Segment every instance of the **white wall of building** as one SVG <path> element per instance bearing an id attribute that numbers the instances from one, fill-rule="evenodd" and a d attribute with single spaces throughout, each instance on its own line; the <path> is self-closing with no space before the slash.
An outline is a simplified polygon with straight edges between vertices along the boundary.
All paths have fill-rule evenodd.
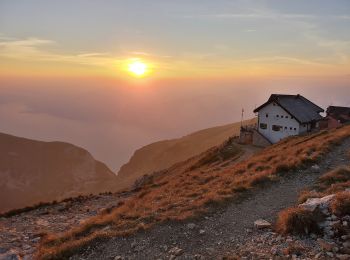
<path id="1" fill-rule="evenodd" d="M 259 110 L 259 116 L 258 114 L 259 120 L 258 131 L 262 134 L 273 143 L 275 143 L 288 136 L 297 135 L 303 132 L 307 132 L 307 126 L 300 125 L 298 121 L 294 118 L 276 103 L 271 103 Z M 273 125 L 281 127 L 279 131 L 273 131 Z M 262 129 L 262 124 L 266 124 L 266 129 Z"/>

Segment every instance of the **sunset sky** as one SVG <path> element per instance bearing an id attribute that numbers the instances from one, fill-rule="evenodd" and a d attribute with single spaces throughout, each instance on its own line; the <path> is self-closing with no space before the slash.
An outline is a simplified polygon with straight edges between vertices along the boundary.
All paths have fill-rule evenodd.
<path id="1" fill-rule="evenodd" d="M 350 0 L 325 1 L 321 0 L 264 0 L 257 1 L 241 0 L 138 0 L 95 0 L 0 0 L 0 131 L 42 140 L 58 140 L 67 141 L 86 148 L 99 159 L 107 163 L 114 170 L 126 162 L 134 150 L 148 143 L 166 138 L 174 138 L 202 128 L 239 121 L 242 106 L 246 111 L 246 117 L 251 117 L 253 108 L 265 100 L 273 92 L 295 94 L 299 92 L 324 107 L 331 104 L 350 105 Z M 139 78 L 129 71 L 133 61 L 140 61 L 147 66 L 147 73 Z"/>

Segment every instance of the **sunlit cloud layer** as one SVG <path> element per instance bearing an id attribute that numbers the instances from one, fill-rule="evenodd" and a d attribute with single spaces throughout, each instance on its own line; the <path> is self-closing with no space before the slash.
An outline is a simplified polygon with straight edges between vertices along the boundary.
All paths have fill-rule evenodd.
<path id="1" fill-rule="evenodd" d="M 324 75 L 324 73 L 337 75 L 346 74 L 349 64 L 349 51 L 350 41 L 329 40 L 319 39 L 315 40 L 315 45 L 325 49 L 333 53 L 328 57 L 320 57 L 314 58 L 278 55 L 247 57 L 241 57 L 234 59 L 230 59 L 223 57 L 222 51 L 230 52 L 230 48 L 223 45 L 216 46 L 217 53 L 184 53 L 176 57 L 156 55 L 150 53 L 135 51 L 131 51 L 122 55 L 115 55 L 105 52 L 63 53 L 55 50 L 59 44 L 51 40 L 35 38 L 19 39 L 8 38 L 4 40 L 0 40 L 0 57 L 4 58 L 0 62 L 3 68 L 10 64 L 14 64 L 7 67 L 12 69 L 23 66 L 22 62 L 26 62 L 29 66 L 23 70 L 27 70 L 27 74 L 34 73 L 50 74 L 50 68 L 57 66 L 59 74 L 63 75 L 66 73 L 71 74 L 68 70 L 76 71 L 81 75 L 87 74 L 100 75 L 119 76 L 123 77 L 125 62 L 132 57 L 137 57 L 153 62 L 158 70 L 158 76 L 172 77 L 191 76 L 189 75 L 202 76 L 230 76 L 272 75 L 276 74 L 283 75 L 302 75 L 306 74 L 315 75 L 320 72 Z M 75 66 L 76 70 L 71 67 Z"/>
<path id="2" fill-rule="evenodd" d="M 13 2 L 4 0 L 0 4 L 0 75 L 8 74 L 63 75 L 99 75 L 126 78 L 125 63 L 128 59 L 136 58 L 143 59 L 154 67 L 154 78 L 277 76 L 288 76 L 347 75 L 350 64 L 350 36 L 347 32 L 350 25 L 350 3 L 346 1 L 311 1 L 294 3 L 283 1 L 228 1 L 224 0 L 216 1 L 165 1 L 155 0 L 146 5 L 143 1 L 117 1 L 100 3 L 81 1 L 72 2 L 63 0 L 58 3 L 37 0 Z M 69 5 L 69 12 L 65 9 Z"/>

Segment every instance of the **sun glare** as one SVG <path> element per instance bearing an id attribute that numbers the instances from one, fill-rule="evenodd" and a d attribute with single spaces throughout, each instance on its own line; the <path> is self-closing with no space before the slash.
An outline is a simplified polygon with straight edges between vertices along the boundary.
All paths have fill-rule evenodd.
<path id="1" fill-rule="evenodd" d="M 132 61 L 128 66 L 128 70 L 131 74 L 135 76 L 140 77 L 144 76 L 147 72 L 148 68 L 146 64 L 143 62 L 138 60 L 136 61 Z"/>

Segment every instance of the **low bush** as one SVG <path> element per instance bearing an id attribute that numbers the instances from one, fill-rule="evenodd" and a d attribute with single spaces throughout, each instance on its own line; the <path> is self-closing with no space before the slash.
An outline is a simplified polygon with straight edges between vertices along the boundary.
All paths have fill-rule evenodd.
<path id="1" fill-rule="evenodd" d="M 327 187 L 327 188 L 333 184 L 337 183 L 342 182 L 350 181 L 350 167 L 340 167 L 327 173 L 319 178 L 319 184 L 320 188 L 324 188 L 321 186 Z"/>
<path id="2" fill-rule="evenodd" d="M 331 207 L 332 213 L 340 217 L 347 215 L 350 215 L 350 192 L 348 191 L 343 191 L 345 192 L 340 192 L 336 194 L 335 198 L 332 200 Z"/>
<path id="3" fill-rule="evenodd" d="M 315 215 L 311 211 L 298 207 L 291 207 L 293 208 L 288 208 L 282 211 L 278 215 L 278 220 L 277 218 L 276 228 L 279 233 L 286 234 L 305 235 L 311 233 L 318 233 L 320 232 Z"/>

